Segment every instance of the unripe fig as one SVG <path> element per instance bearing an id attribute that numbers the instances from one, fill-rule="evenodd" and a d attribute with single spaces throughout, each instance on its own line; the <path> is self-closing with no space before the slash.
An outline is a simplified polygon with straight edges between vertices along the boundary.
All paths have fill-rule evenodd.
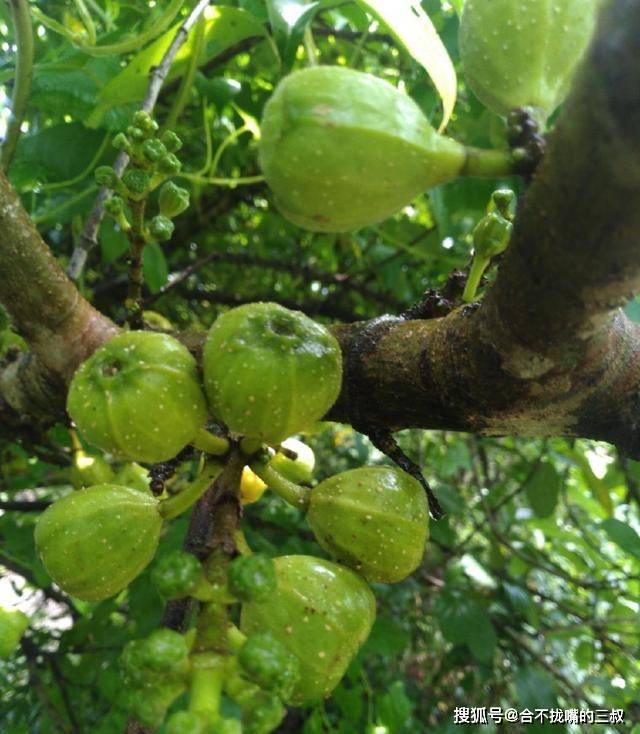
<path id="1" fill-rule="evenodd" d="M 421 562 L 428 534 L 429 515 L 427 498 L 421 485 L 406 473 L 396 468 L 379 466 L 358 468 L 334 476 L 322 482 L 312 490 L 307 519 L 320 545 L 339 561 L 351 567 L 371 582 L 393 583 L 401 581 L 414 571 Z"/>
<path id="2" fill-rule="evenodd" d="M 160 213 L 166 217 L 170 218 L 174 218 L 186 210 L 189 206 L 190 197 L 188 190 L 178 186 L 174 183 L 170 181 L 163 185 L 159 194 L 159 203 Z"/>
<path id="3" fill-rule="evenodd" d="M 108 462 L 102 457 L 88 454 L 81 450 L 74 452 L 71 470 L 71 481 L 75 489 L 111 482 L 114 478 L 114 473 Z"/>
<path id="4" fill-rule="evenodd" d="M 125 464 L 113 477 L 112 483 L 146 492 L 149 490 L 150 482 L 149 471 L 135 462 Z M 103 482 L 94 482 L 98 484 Z"/>
<path id="5" fill-rule="evenodd" d="M 278 471 L 285 477 L 293 482 L 300 483 L 307 483 L 311 481 L 313 471 L 315 464 L 315 456 L 313 450 L 308 446 L 297 439 L 289 438 L 282 442 L 282 447 L 297 454 L 295 459 L 291 458 L 284 453 L 279 451 L 275 454 L 270 463 Z"/>
<path id="6" fill-rule="evenodd" d="M 234 432 L 272 444 L 277 443 L 312 424 L 324 415 L 335 402 L 341 386 L 342 366 L 340 346 L 329 331 L 300 312 L 291 311 L 273 303 L 254 303 L 236 308 L 220 316 L 213 325 L 204 347 L 203 366 L 205 387 L 214 416 L 223 421 Z"/>
<path id="7" fill-rule="evenodd" d="M 87 359 L 73 377 L 67 400 L 67 410 L 81 432 L 89 442 L 104 450 L 134 461 L 155 463 L 172 459 L 191 441 L 205 422 L 207 414 L 205 399 L 200 386 L 196 363 L 187 349 L 170 335 L 146 332 L 127 332 L 116 336 Z"/>
<path id="8" fill-rule="evenodd" d="M 341 67 L 317 66 L 292 73 L 284 78 L 265 107 L 260 148 L 260 164 L 278 207 L 285 217 L 306 230 L 332 232 L 352 231 L 384 220 L 408 204 L 424 190 L 454 178 L 464 165 L 466 154 L 462 145 L 437 133 L 414 101 L 386 81 L 364 73 Z"/>
<path id="9" fill-rule="evenodd" d="M 332 562 L 309 556 L 284 556 L 276 559 L 277 589 L 266 601 L 246 603 L 242 606 L 241 629 L 247 635 L 268 632 L 286 648 L 300 662 L 300 676 L 288 701 L 294 705 L 305 705 L 328 696 L 341 679 L 350 663 L 368 636 L 375 618 L 375 599 L 367 584 L 351 570 Z"/>
<path id="10" fill-rule="evenodd" d="M 19 610 L 10 610 L 0 607 L 0 659 L 4 659 L 9 657 L 15 652 L 19 645 L 22 637 L 29 625 L 29 617 Z"/>
<path id="11" fill-rule="evenodd" d="M 460 49 L 466 80 L 473 91 L 486 106 L 502 116 L 517 107 L 531 107 L 538 111 L 538 115 L 544 120 L 561 104 L 568 92 L 573 75 L 591 39 L 601 0 L 466 0 L 460 27 Z"/>
<path id="12" fill-rule="evenodd" d="M 99 601 L 115 595 L 125 588 L 151 561 L 157 549 L 162 522 L 158 509 L 158 501 L 151 495 L 126 487 L 104 484 L 73 492 L 57 501 L 38 518 L 35 531 L 36 546 L 46 570 L 57 584 L 69 594 L 85 601 Z"/>

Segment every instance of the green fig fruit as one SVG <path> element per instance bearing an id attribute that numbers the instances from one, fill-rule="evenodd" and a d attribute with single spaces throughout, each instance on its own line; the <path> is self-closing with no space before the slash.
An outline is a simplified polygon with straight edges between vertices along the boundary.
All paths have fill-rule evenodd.
<path id="1" fill-rule="evenodd" d="M 71 481 L 75 489 L 79 489 L 97 484 L 108 483 L 113 479 L 114 473 L 108 462 L 102 457 L 88 454 L 81 450 L 76 450 L 73 455 L 73 460 L 71 468 Z"/>
<path id="2" fill-rule="evenodd" d="M 241 616 L 241 629 L 246 634 L 269 633 L 300 661 L 300 676 L 287 702 L 295 705 L 305 705 L 328 696 L 343 676 L 348 666 L 368 636 L 375 618 L 375 599 L 367 584 L 354 572 L 335 563 L 310 556 L 296 555 L 276 558 L 277 589 L 267 600 L 243 604 Z"/>
<path id="3" fill-rule="evenodd" d="M 321 546 L 340 562 L 350 566 L 370 582 L 393 583 L 403 580 L 420 565 L 428 536 L 429 516 L 427 498 L 421 485 L 406 473 L 393 467 L 380 466 L 357 468 L 326 479 L 312 490 L 307 520 Z"/>
<path id="4" fill-rule="evenodd" d="M 22 637 L 29 625 L 29 617 L 19 610 L 10 610 L 0 607 L 0 659 L 5 659 L 10 657 L 17 649 L 20 643 Z"/>
<path id="5" fill-rule="evenodd" d="M 462 145 L 437 133 L 413 100 L 386 81 L 364 73 L 338 66 L 317 66 L 292 73 L 281 81 L 264 110 L 260 148 L 260 164 L 279 209 L 287 219 L 307 230 L 333 232 L 352 231 L 384 220 L 400 210 L 425 190 L 456 177 L 465 164 L 466 152 Z"/>
<path id="6" fill-rule="evenodd" d="M 134 489 L 110 484 L 104 484 L 77 491 L 58 500 L 39 517 L 35 531 L 36 547 L 46 570 L 57 584 L 67 593 L 85 601 L 99 601 L 115 595 L 125 588 L 151 561 L 157 549 L 162 522 L 158 509 L 158 501 L 152 496 Z"/>
<path id="7" fill-rule="evenodd" d="M 205 388 L 214 416 L 223 421 L 234 432 L 272 444 L 277 443 L 312 424 L 324 415 L 334 403 L 341 387 L 342 363 L 340 347 L 329 331 L 300 312 L 291 311 L 273 303 L 255 303 L 238 307 L 220 316 L 213 325 L 204 347 L 203 366 Z"/>
<path id="8" fill-rule="evenodd" d="M 150 486 L 150 479 L 148 470 L 134 462 L 125 464 L 114 476 L 112 483 L 127 487 L 136 489 L 140 491 L 148 491 Z"/>
<path id="9" fill-rule="evenodd" d="M 120 334 L 100 348 L 82 364 L 73 377 L 67 400 L 67 410 L 81 432 L 89 442 L 104 450 L 134 461 L 156 463 L 172 459 L 192 440 L 207 418 L 206 401 L 200 386 L 196 362 L 187 349 L 170 335 L 138 331 Z"/>
<path id="10" fill-rule="evenodd" d="M 309 446 L 298 440 L 293 438 L 289 438 L 282 442 L 282 447 L 296 454 L 296 459 L 292 458 L 280 451 L 276 452 L 270 462 L 272 466 L 286 478 L 293 482 L 300 483 L 307 483 L 311 481 L 314 467 L 315 467 L 315 456 L 313 451 Z"/>
<path id="11" fill-rule="evenodd" d="M 537 111 L 537 116 L 544 120 L 561 104 L 568 92 L 572 78 L 592 36 L 601 0 L 466 0 L 461 22 L 459 42 L 465 77 L 472 90 L 487 107 L 504 116 L 516 107 L 530 107 Z"/>

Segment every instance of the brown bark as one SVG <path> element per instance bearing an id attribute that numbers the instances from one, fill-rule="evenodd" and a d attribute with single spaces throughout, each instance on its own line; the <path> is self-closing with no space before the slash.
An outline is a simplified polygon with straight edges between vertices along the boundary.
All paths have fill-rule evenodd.
<path id="1" fill-rule="evenodd" d="M 548 152 L 518 213 L 513 241 L 503 261 L 497 282 L 480 307 L 466 307 L 439 321 L 419 322 L 386 321 L 376 325 L 352 325 L 338 330 L 348 366 L 345 389 L 331 416 L 345 421 L 356 415 L 361 421 L 399 428 L 411 426 L 464 430 L 491 435 L 549 436 L 553 435 L 582 436 L 611 441 L 633 456 L 640 456 L 637 416 L 640 401 L 639 330 L 617 309 L 640 288 L 640 263 L 636 246 L 640 232 L 640 46 L 640 4 L 635 0 L 623 0 L 610 4 L 590 53 L 550 141 Z"/>
<path id="2" fill-rule="evenodd" d="M 63 409 L 66 386 L 76 368 L 101 344 L 116 333 L 116 327 L 89 304 L 65 275 L 35 228 L 4 175 L 0 173 L 0 301 L 9 314 L 16 329 L 29 343 L 30 353 L 6 366 L 0 374 L 0 414 L 3 423 L 29 421 L 38 423 L 55 417 Z"/>

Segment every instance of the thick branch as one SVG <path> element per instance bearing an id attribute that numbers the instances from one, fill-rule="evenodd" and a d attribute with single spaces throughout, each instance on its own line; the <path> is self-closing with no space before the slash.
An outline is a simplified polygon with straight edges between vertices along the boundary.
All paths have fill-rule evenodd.
<path id="1" fill-rule="evenodd" d="M 4 175 L 0 173 L 0 302 L 9 314 L 15 327 L 32 347 L 30 355 L 11 364 L 0 373 L 0 394 L 5 404 L 0 404 L 0 413 L 5 419 L 12 412 L 15 417 L 29 414 L 46 419 L 56 414 L 63 403 L 66 384 L 77 367 L 100 344 L 115 333 L 115 326 L 82 298 L 75 287 L 62 272 L 51 252 L 41 238 Z"/>
<path id="2" fill-rule="evenodd" d="M 426 322 L 391 321 L 342 327 L 338 331 L 346 358 L 347 378 L 341 398 L 331 415 L 336 418 L 401 428 L 411 426 L 465 430 L 489 435 L 554 436 L 582 436 L 608 440 L 634 456 L 640 455 L 638 412 L 640 408 L 640 330 L 617 309 L 640 288 L 640 264 L 636 246 L 640 233 L 640 99 L 640 4 L 635 0 L 622 0 L 610 4 L 572 94 L 550 139 L 549 150 L 519 212 L 512 244 L 504 259 L 496 285 L 481 306 L 466 307 L 441 320 Z"/>
<path id="3" fill-rule="evenodd" d="M 344 353 L 345 377 L 342 393 L 330 417 L 362 426 L 444 428 L 488 435 L 553 436 L 581 436 L 612 441 L 632 456 L 640 456 L 640 440 L 637 417 L 640 412 L 640 330 L 616 309 L 640 286 L 640 265 L 634 247 L 640 231 L 640 114 L 640 4 L 635 0 L 620 0 L 610 5 L 573 93 L 550 140 L 549 151 L 520 209 L 512 245 L 503 261 L 497 283 L 482 305 L 463 307 L 444 318 L 420 321 L 391 318 L 335 327 Z M 113 333 L 113 327 L 83 302 L 57 268 L 4 182 L 0 191 L 0 299 L 8 305 L 17 324 L 33 343 L 36 354 L 55 377 L 69 378 L 82 356 Z M 44 380 L 35 402 L 51 401 L 54 386 Z M 15 238 L 2 237 L 3 232 L 16 232 Z"/>

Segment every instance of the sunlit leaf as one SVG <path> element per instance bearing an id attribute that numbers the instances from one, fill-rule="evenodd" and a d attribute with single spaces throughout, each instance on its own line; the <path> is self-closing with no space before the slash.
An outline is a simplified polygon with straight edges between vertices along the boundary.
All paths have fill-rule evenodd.
<path id="1" fill-rule="evenodd" d="M 412 0 L 356 0 L 362 5 L 366 7 L 386 24 L 394 35 L 414 58 L 419 63 L 425 68 L 441 96 L 444 112 L 440 130 L 446 127 L 452 115 L 457 95 L 457 76 L 451 59 L 432 22 L 419 3 Z"/>

